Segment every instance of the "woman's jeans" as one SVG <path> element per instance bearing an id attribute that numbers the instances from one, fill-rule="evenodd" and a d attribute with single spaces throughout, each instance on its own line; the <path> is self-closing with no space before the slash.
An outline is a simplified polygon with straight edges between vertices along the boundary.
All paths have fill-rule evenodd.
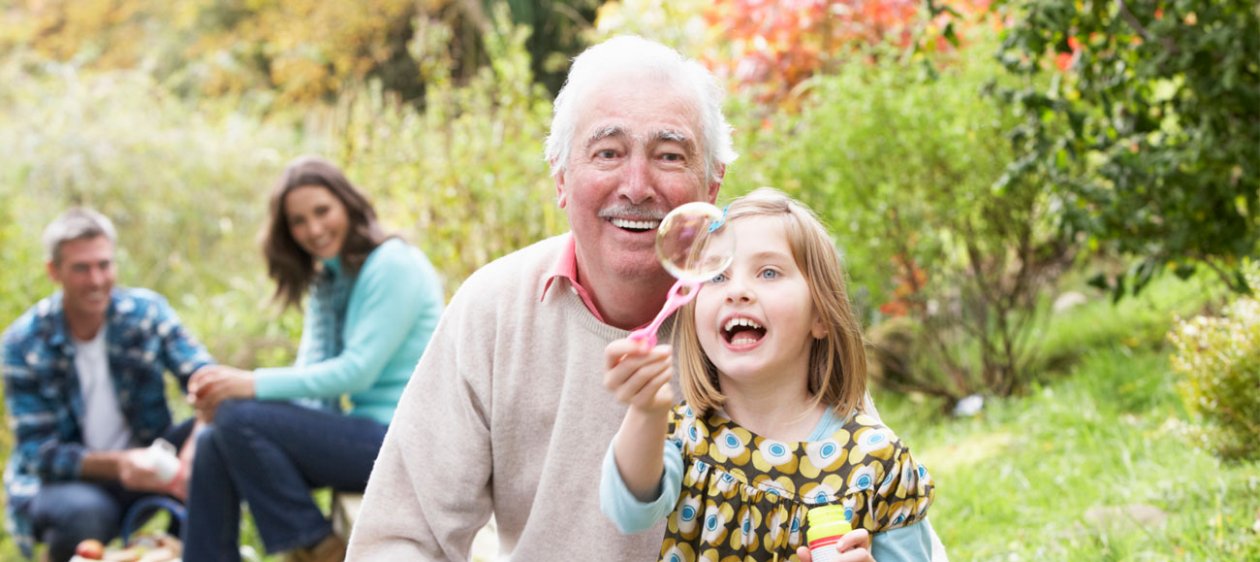
<path id="1" fill-rule="evenodd" d="M 218 561 L 239 561 L 239 535 L 242 501 L 246 502 L 268 553 L 275 553 L 312 545 L 331 534 L 331 525 L 312 498 L 312 489 L 326 487 L 344 491 L 363 491 L 388 427 L 373 420 L 299 406 L 286 402 L 234 400 L 220 403 L 213 424 L 200 432 L 189 486 L 187 523 L 183 534 L 185 562 Z"/>

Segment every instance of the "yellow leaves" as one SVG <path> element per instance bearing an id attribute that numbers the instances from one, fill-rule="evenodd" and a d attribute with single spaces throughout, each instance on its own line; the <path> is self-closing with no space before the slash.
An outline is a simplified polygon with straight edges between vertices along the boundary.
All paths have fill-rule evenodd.
<path id="1" fill-rule="evenodd" d="M 193 70 L 183 75 L 203 92 L 216 94 L 240 91 L 247 88 L 276 89 L 279 99 L 299 103 L 325 98 L 347 84 L 361 82 L 387 62 L 405 55 L 410 26 L 422 6 L 409 0 L 376 0 L 368 2 L 324 2 L 316 0 L 247 0 L 226 5 L 210 0 L 171 2 L 164 0 L 64 0 L 27 3 L 27 10 L 8 13 L 0 26 L 0 46 L 25 44 L 44 57 L 62 61 L 76 59 L 95 69 L 132 68 L 152 60 Z M 443 9 L 449 1 L 432 1 L 424 4 L 429 9 Z"/>

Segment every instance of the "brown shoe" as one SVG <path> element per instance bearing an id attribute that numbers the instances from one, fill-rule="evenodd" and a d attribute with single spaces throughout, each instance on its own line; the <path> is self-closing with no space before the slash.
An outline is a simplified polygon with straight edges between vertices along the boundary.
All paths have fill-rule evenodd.
<path id="1" fill-rule="evenodd" d="M 286 562 L 344 562 L 346 555 L 347 545 L 345 541 L 335 533 L 331 533 L 315 545 L 290 551 L 285 558 Z"/>

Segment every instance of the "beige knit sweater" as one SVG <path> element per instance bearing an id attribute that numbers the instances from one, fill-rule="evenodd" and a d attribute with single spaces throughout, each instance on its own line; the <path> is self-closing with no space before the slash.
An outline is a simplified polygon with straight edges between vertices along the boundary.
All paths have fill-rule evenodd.
<path id="1" fill-rule="evenodd" d="M 372 473 L 350 543 L 348 560 L 379 561 L 430 560 L 467 560 L 474 535 L 494 512 L 502 553 L 513 560 L 655 560 L 664 527 L 623 537 L 599 511 L 598 487 L 602 457 L 626 410 L 601 386 L 604 346 L 629 333 L 597 321 L 567 283 L 557 279 L 541 301 L 544 284 L 567 240 L 565 235 L 540 242 L 482 267 L 463 284 L 451 302 L 404 393 Z"/>

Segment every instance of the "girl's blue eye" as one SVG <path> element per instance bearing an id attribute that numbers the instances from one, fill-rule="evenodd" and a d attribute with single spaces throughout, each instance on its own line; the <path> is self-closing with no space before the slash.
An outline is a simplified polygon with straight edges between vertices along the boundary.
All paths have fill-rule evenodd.
<path id="1" fill-rule="evenodd" d="M 726 281 L 726 275 L 723 273 L 719 273 L 713 277 L 710 281 L 710 283 L 718 283 Z"/>
<path id="2" fill-rule="evenodd" d="M 766 269 L 761 272 L 761 277 L 768 279 L 774 279 L 782 275 L 777 270 L 771 269 Z"/>

